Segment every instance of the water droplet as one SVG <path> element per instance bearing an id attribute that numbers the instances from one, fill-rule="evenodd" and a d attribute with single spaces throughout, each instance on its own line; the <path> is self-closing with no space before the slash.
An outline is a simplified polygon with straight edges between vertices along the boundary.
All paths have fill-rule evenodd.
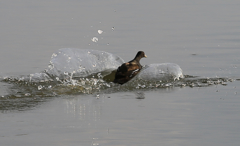
<path id="1" fill-rule="evenodd" d="M 44 87 L 41 85 L 40 85 L 38 86 L 38 90 L 40 90 Z"/>
<path id="2" fill-rule="evenodd" d="M 48 67 L 51 71 L 54 67 L 54 65 L 53 64 L 49 64 Z"/>
<path id="3" fill-rule="evenodd" d="M 55 54 L 54 52 L 52 55 L 52 58 L 57 56 L 56 52 Z"/>
<path id="4" fill-rule="evenodd" d="M 30 96 L 32 94 L 28 93 L 25 93 L 25 96 Z"/>
<path id="5" fill-rule="evenodd" d="M 164 84 L 166 85 L 164 86 L 168 87 L 172 85 L 171 83 Z"/>
<path id="6" fill-rule="evenodd" d="M 179 85 L 183 87 L 187 85 L 183 83 L 184 84 Z"/>
<path id="7" fill-rule="evenodd" d="M 64 72 L 64 75 L 68 75 L 68 72 Z"/>
<path id="8" fill-rule="evenodd" d="M 101 73 L 99 73 L 97 74 L 98 78 L 102 78 L 102 77 Z"/>
<path id="9" fill-rule="evenodd" d="M 104 32 L 102 30 L 98 30 L 98 33 L 101 34 Z"/>
<path id="10" fill-rule="evenodd" d="M 98 38 L 97 37 L 93 37 L 91 40 L 94 42 L 97 42 L 98 40 Z"/>
<path id="11" fill-rule="evenodd" d="M 228 84 L 225 82 L 220 83 L 225 86 Z"/>
<path id="12" fill-rule="evenodd" d="M 98 93 L 96 96 L 96 99 L 99 99 L 100 95 Z"/>

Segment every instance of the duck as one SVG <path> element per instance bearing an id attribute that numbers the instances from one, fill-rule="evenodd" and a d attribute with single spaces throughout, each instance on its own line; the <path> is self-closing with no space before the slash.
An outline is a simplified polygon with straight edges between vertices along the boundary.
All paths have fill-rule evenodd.
<path id="1" fill-rule="evenodd" d="M 116 72 L 114 81 L 112 82 L 116 83 L 121 84 L 121 85 L 129 81 L 130 80 L 139 73 L 142 68 L 142 65 L 140 63 L 141 58 L 147 58 L 147 55 L 142 51 L 138 51 L 138 52 L 133 60 L 130 61 L 122 64 L 123 65 L 119 66 Z"/>

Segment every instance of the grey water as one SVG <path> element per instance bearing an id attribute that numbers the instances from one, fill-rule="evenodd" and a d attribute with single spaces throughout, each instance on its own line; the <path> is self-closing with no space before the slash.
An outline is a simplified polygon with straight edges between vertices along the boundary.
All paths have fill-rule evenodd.
<path id="1" fill-rule="evenodd" d="M 0 41 L 0 97 L 0 141 L 1 145 L 19 146 L 24 145 L 116 145 L 122 146 L 137 145 L 197 145 L 217 145 L 222 146 L 229 145 L 236 146 L 240 144 L 240 92 L 240 57 L 240 2 L 236 0 L 222 1 L 224 0 L 180 1 L 138 1 L 134 0 L 128 1 L 66 1 L 62 0 L 58 1 L 48 0 L 49 1 L 10 0 L 0 2 Z M 80 87 L 62 86 L 47 83 L 31 84 L 15 81 L 23 76 L 44 71 L 48 66 L 52 54 L 62 48 L 74 48 L 99 50 L 111 53 L 121 57 L 126 61 L 131 60 L 139 50 L 144 51 L 148 57 L 141 60 L 142 65 L 171 62 L 178 64 L 187 78 L 168 86 L 146 88 L 142 87 L 133 89 L 122 87 L 108 88 L 102 91 L 79 93 Z M 44 86 L 55 90 L 40 89 Z M 144 86 L 150 86 L 147 82 Z"/>

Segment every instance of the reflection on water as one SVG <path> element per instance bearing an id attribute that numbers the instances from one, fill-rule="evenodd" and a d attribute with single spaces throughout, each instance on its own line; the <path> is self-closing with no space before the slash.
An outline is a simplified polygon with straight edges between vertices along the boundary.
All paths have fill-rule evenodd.
<path id="1" fill-rule="evenodd" d="M 178 87 L 206 87 L 214 85 L 221 85 L 226 86 L 230 82 L 236 81 L 234 79 L 228 78 L 205 78 L 190 76 L 186 75 L 185 78 L 178 80 L 171 80 L 168 82 L 158 81 L 154 81 L 134 80 L 122 85 L 111 83 L 106 82 L 100 78 L 83 78 L 68 80 L 63 80 L 60 82 L 42 82 L 38 83 L 24 82 L 15 78 L 7 78 L 1 81 L 4 83 L 9 83 L 12 85 L 7 87 L 7 95 L 1 95 L 0 101 L 0 110 L 4 111 L 7 110 L 25 110 L 30 109 L 34 107 L 43 102 L 47 101 L 56 97 L 60 97 L 66 95 L 87 95 L 96 94 L 95 98 L 99 98 L 102 94 L 107 94 L 119 92 L 129 91 L 133 91 L 135 94 L 137 99 L 144 99 L 145 95 L 143 91 L 152 90 L 160 90 L 162 89 L 173 90 Z M 71 112 L 84 110 L 84 105 L 78 108 L 79 104 L 74 106 L 71 106 L 72 108 Z"/>
<path id="2" fill-rule="evenodd" d="M 139 92 L 135 92 L 136 98 L 137 99 L 145 99 L 145 93 L 140 91 Z"/>
<path id="3" fill-rule="evenodd" d="M 52 0 L 30 2 L 29 0 L 13 1 L 2 0 L 0 5 L 1 35 L 0 71 L 1 77 L 7 77 L 0 79 L 0 112 L 9 112 L 7 114 L 0 113 L 0 140 L 1 146 L 52 145 L 70 145 L 139 146 L 159 145 L 164 146 L 213 146 L 239 145 L 240 125 L 239 127 L 240 115 L 239 80 L 240 64 L 239 55 L 240 37 L 239 0 L 225 0 L 181 1 L 177 0 L 169 1 L 100 1 L 71 1 L 61 0 L 57 2 Z M 42 71 L 46 68 L 51 54 L 60 48 L 67 48 L 76 47 L 80 48 L 106 51 L 121 57 L 126 61 L 132 59 L 134 54 L 140 49 L 146 52 L 149 57 L 141 62 L 142 66 L 154 63 L 172 62 L 180 65 L 186 75 L 193 75 L 177 81 L 169 81 L 165 82 L 157 81 L 136 80 L 122 86 L 110 83 L 113 78 L 101 78 L 102 74 L 97 74 L 92 77 L 80 78 L 72 73 L 87 69 L 73 62 L 74 57 L 68 56 L 63 60 L 50 64 L 50 68 L 60 62 L 58 71 L 62 71 L 65 81 L 57 75 L 52 78 Z M 94 70 L 99 61 L 89 64 Z M 98 37 L 98 42 L 91 42 L 92 37 Z M 24 112 L 10 112 L 12 110 L 24 110 Z M 39 79 L 39 83 L 32 83 Z M 18 77 L 10 77 L 14 74 Z M 55 53 L 53 59 L 57 57 Z M 32 74 L 29 76 L 20 76 Z"/>
<path id="4" fill-rule="evenodd" d="M 5 144 L 23 141 L 23 145 L 30 142 L 39 144 L 43 141 L 65 145 L 73 144 L 80 145 L 105 145 L 109 146 L 116 145 L 159 145 L 184 145 L 190 141 L 189 145 L 195 144 L 200 145 L 205 142 L 208 144 L 216 141 L 220 141 L 219 143 L 226 141 L 237 143 L 239 132 L 239 115 L 238 117 L 239 98 L 228 90 L 237 87 L 233 90 L 238 90 L 238 82 L 233 82 L 225 86 L 220 85 L 204 88 L 163 88 L 152 91 L 141 90 L 135 91 L 114 93 L 109 95 L 102 94 L 84 95 L 66 95 L 43 104 L 40 108 L 19 113 L 14 112 L 7 114 L 1 114 L 1 121 L 2 125 L 0 135 L 1 143 Z M 214 91 L 219 89 L 219 93 Z M 202 96 L 203 91 L 206 96 Z M 41 137 L 41 139 L 37 138 L 32 137 Z"/>
<path id="5" fill-rule="evenodd" d="M 64 112 L 67 114 L 73 115 L 74 117 L 80 120 L 86 121 L 86 120 L 90 121 L 94 121 L 95 122 L 101 119 L 101 109 L 102 109 L 101 105 L 103 105 L 100 103 L 104 102 L 105 97 L 101 95 L 103 97 L 99 98 L 95 98 L 92 96 L 88 96 L 88 98 L 84 97 L 84 98 L 71 98 L 66 100 L 64 106 Z"/>

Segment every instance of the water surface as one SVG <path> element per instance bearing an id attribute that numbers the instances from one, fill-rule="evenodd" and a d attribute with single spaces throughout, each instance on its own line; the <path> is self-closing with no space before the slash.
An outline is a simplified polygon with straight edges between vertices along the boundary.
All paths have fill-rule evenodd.
<path id="1" fill-rule="evenodd" d="M 3 145 L 110 145 L 199 145 L 239 145 L 240 126 L 239 122 L 240 100 L 239 95 L 240 49 L 240 18 L 239 1 L 235 0 L 227 1 L 220 0 L 200 1 L 150 1 L 144 2 L 134 1 L 63 1 L 34 1 L 24 0 L 20 2 L 13 0 L 0 2 L 1 33 L 0 56 L 0 111 L 0 140 Z M 89 49 L 105 51 L 121 57 L 126 61 L 131 60 L 139 50 L 143 50 L 149 57 L 140 61 L 142 65 L 168 62 L 177 64 L 181 67 L 186 78 L 178 81 L 150 87 L 151 83 L 141 82 L 141 86 L 122 86 L 112 85 L 106 88 L 87 93 L 79 92 L 79 87 L 57 86 L 60 84 L 44 83 L 30 84 L 14 80 L 28 75 L 44 71 L 48 66 L 52 54 L 62 48 L 72 48 Z M 95 37 L 99 38 L 97 42 L 91 41 Z M 103 30 L 102 34 L 98 34 L 98 30 Z"/>

